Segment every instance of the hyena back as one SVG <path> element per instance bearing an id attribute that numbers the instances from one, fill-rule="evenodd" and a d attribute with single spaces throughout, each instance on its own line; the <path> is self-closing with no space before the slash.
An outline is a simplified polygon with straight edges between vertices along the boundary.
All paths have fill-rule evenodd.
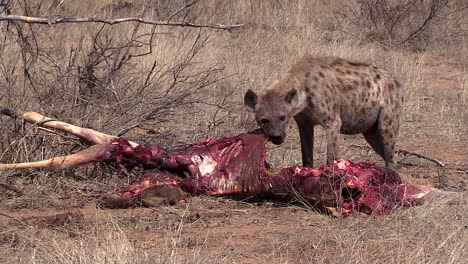
<path id="1" fill-rule="evenodd" d="M 291 69 L 280 78 L 272 83 L 258 95 L 249 89 L 245 95 L 244 103 L 248 111 L 255 112 L 255 118 L 266 136 L 275 144 L 281 144 L 285 139 L 290 119 L 294 118 L 298 126 L 300 135 L 303 165 L 309 167 L 313 167 L 314 125 L 320 125 L 326 130 L 327 148 L 327 164 L 332 163 L 334 159 L 338 157 L 338 146 L 339 134 L 355 134 L 362 133 L 367 141 L 372 147 L 385 161 L 386 167 L 393 167 L 394 163 L 395 142 L 399 129 L 399 122 L 403 106 L 403 91 L 400 83 L 383 70 L 371 65 L 350 62 L 340 58 L 330 57 L 314 57 L 308 55 L 299 60 Z"/>

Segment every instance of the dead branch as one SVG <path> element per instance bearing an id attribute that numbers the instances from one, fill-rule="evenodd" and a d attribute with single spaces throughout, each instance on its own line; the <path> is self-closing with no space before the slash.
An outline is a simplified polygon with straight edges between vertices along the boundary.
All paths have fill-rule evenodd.
<path id="1" fill-rule="evenodd" d="M 4 213 L 0 213 L 0 216 L 3 216 L 16 221 L 21 224 L 24 224 L 24 222 L 23 222 L 19 219 L 10 215 Z"/>
<path id="2" fill-rule="evenodd" d="M 440 161 L 434 158 L 429 157 L 425 155 L 415 152 L 402 149 L 397 149 L 396 152 L 397 154 L 401 154 L 407 156 L 415 156 L 419 158 L 425 159 L 431 161 L 435 163 L 439 166 L 441 167 L 445 167 L 446 165 Z M 355 147 L 357 147 L 363 149 L 370 149 L 370 147 L 366 145 L 351 144 L 350 146 Z"/>
<path id="3" fill-rule="evenodd" d="M 438 160 L 424 155 L 414 152 L 402 149 L 398 149 L 397 148 L 396 153 L 405 155 L 406 156 L 415 156 L 419 158 L 425 159 L 435 163 L 439 166 L 441 167 L 445 167 L 446 165 L 440 161 Z"/>
<path id="4" fill-rule="evenodd" d="M 13 185 L 9 184 L 5 182 L 0 182 L 0 186 L 12 191 L 16 193 L 17 195 L 21 196 L 23 194 L 22 190 L 21 190 L 17 187 Z"/>
<path id="5" fill-rule="evenodd" d="M 188 2 L 182 7 L 174 13 L 172 15 L 171 14 L 167 20 L 168 21 L 169 21 L 174 17 L 184 10 L 194 5 L 198 2 L 200 1 L 198 0 L 193 0 L 189 2 Z"/>
<path id="6" fill-rule="evenodd" d="M 95 17 L 81 18 L 59 18 L 51 19 L 39 17 L 33 17 L 13 15 L 0 15 L 0 21 L 16 21 L 28 23 L 46 24 L 50 25 L 62 23 L 102 23 L 111 25 L 129 22 L 136 22 L 146 24 L 156 25 L 163 26 L 178 26 L 183 27 L 204 28 L 208 28 L 226 30 L 232 30 L 244 26 L 244 24 L 222 25 L 224 24 L 198 24 L 186 22 L 180 22 L 160 21 L 148 19 L 132 17 L 125 18 L 111 19 Z"/>

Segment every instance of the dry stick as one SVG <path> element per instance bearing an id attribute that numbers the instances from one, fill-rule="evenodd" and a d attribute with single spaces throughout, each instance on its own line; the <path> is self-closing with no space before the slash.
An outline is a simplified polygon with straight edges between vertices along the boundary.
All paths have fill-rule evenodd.
<path id="1" fill-rule="evenodd" d="M 171 19 L 182 11 L 196 4 L 199 0 L 192 0 L 192 1 L 185 4 L 186 5 L 182 7 L 170 16 L 167 20 L 167 21 L 171 20 Z"/>
<path id="2" fill-rule="evenodd" d="M 27 23 L 50 24 L 48 25 L 63 23 L 102 23 L 111 25 L 128 22 L 137 22 L 145 24 L 157 25 L 164 26 L 178 26 L 182 27 L 205 28 L 209 28 L 226 30 L 230 30 L 242 27 L 245 24 L 222 25 L 224 24 L 198 24 L 186 22 L 180 22 L 160 21 L 141 18 L 131 17 L 126 18 L 110 19 L 96 17 L 80 18 L 61 18 L 51 19 L 38 17 L 34 17 L 11 15 L 0 15 L 0 21 L 18 21 Z"/>
<path id="3" fill-rule="evenodd" d="M 419 158 L 425 159 L 431 161 L 435 163 L 439 166 L 441 167 L 445 167 L 446 165 L 440 161 L 438 160 L 424 155 L 414 152 L 402 149 L 398 149 L 397 148 L 396 153 L 402 154 L 407 156 L 411 156 L 411 155 L 415 156 Z"/>
<path id="4" fill-rule="evenodd" d="M 84 148 L 86 148 L 86 146 L 84 145 L 75 138 L 64 135 L 52 129 L 44 128 L 46 127 L 39 126 L 39 123 L 36 124 L 40 127 L 37 128 L 40 130 L 42 130 L 47 132 L 58 136 L 64 139 L 72 142 Z"/>
<path id="5" fill-rule="evenodd" d="M 425 159 L 431 161 L 435 163 L 439 166 L 441 167 L 445 167 L 446 165 L 440 161 L 434 158 L 429 157 L 425 155 L 410 151 L 402 149 L 398 149 L 397 148 L 396 153 L 402 154 L 408 156 L 415 156 L 419 158 Z M 371 147 L 365 146 L 354 144 L 352 144 L 350 145 L 355 147 L 362 148 L 370 148 Z"/>
<path id="6" fill-rule="evenodd" d="M 0 182 L 0 186 L 10 190 L 14 192 L 20 196 L 23 194 L 22 190 L 21 190 L 17 187 L 10 184 L 8 184 L 4 182 Z"/>
<path id="7" fill-rule="evenodd" d="M 9 218 L 18 222 L 21 224 L 27 225 L 24 223 L 24 222 L 17 218 L 10 215 L 4 213 L 0 213 L 0 216 L 3 216 Z"/>

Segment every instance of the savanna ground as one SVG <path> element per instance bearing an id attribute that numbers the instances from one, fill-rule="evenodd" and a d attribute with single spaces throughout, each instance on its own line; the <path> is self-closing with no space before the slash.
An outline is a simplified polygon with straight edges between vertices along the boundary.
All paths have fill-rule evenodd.
<path id="1" fill-rule="evenodd" d="M 197 23 L 246 24 L 240 29 L 231 31 L 157 26 L 129 23 L 116 25 L 84 24 L 37 25 L 18 22 L 2 22 L 0 49 L 0 106 L 39 112 L 51 117 L 112 134 L 119 134 L 141 143 L 150 143 L 168 147 L 200 141 L 206 138 L 234 135 L 255 128 L 254 119 L 243 110 L 243 94 L 249 88 L 258 89 L 274 79 L 305 53 L 321 56 L 335 56 L 377 65 L 389 71 L 403 83 L 406 91 L 406 102 L 398 147 L 438 159 L 447 165 L 444 169 L 424 159 L 399 156 L 398 172 L 415 182 L 466 195 L 468 160 L 468 10 L 464 1 L 383 1 L 366 0 L 344 1 L 250 1 L 244 0 L 232 1 L 202 0 L 178 12 L 189 1 L 175 0 L 130 1 L 120 0 L 44 1 L 12 0 L 7 12 L 18 15 L 57 17 L 116 17 L 141 16 L 157 20 L 186 21 Z M 117 191 L 139 178 L 136 173 L 118 173 L 110 168 L 94 165 L 57 172 L 37 170 L 0 171 L 0 182 L 10 182 L 24 191 L 22 196 L 0 188 L 0 262 L 5 263 L 462 263 L 468 259 L 468 206 L 464 197 L 460 202 L 443 200 L 403 209 L 386 216 L 336 218 L 318 213 L 305 204 L 251 203 L 224 198 L 194 197 L 190 204 L 182 206 L 117 210 L 96 210 L 94 194 Z M 73 152 L 85 147 L 86 143 L 72 137 L 51 133 L 6 117 L 0 117 L 0 162 L 5 163 L 39 160 Z M 300 148 L 295 123 L 286 142 L 279 147 L 270 145 L 269 161 L 275 168 L 300 165 Z M 383 162 L 366 144 L 361 135 L 344 137 L 340 150 L 341 157 L 354 161 Z M 316 166 L 324 162 L 325 137 L 319 128 L 316 132 Z M 57 213 L 68 213 L 67 221 L 41 222 L 40 216 L 49 216 Z"/>

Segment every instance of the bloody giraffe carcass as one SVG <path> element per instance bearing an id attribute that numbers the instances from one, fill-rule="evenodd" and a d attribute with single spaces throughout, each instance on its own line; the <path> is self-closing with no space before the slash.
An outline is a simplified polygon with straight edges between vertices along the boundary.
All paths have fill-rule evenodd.
<path id="1" fill-rule="evenodd" d="M 0 169 L 25 168 L 37 167 L 53 169 L 59 169 L 94 162 L 103 162 L 114 165 L 119 169 L 125 168 L 131 170 L 136 167 L 142 167 L 145 172 L 140 181 L 115 194 L 103 194 L 99 200 L 99 205 L 104 208 L 123 208 L 141 204 L 147 206 L 152 206 L 163 203 L 170 204 L 186 202 L 192 194 L 221 195 L 231 195 L 243 197 L 294 199 L 299 199 L 316 207 L 347 215 L 357 212 L 369 214 L 379 214 L 388 213 L 397 207 L 410 205 L 432 196 L 442 194 L 438 190 L 423 186 L 417 186 L 403 182 L 397 173 L 391 169 L 367 163 L 354 163 L 343 160 L 336 160 L 333 164 L 323 166 L 318 170 L 312 168 L 298 167 L 279 169 L 270 169 L 265 167 L 267 137 L 258 132 L 245 133 L 236 136 L 217 139 L 209 139 L 201 143 L 171 149 L 167 149 L 156 146 L 143 146 L 125 139 L 108 135 L 88 129 L 81 128 L 59 121 L 44 122 L 48 118 L 36 113 L 18 113 L 3 110 L 2 113 L 23 118 L 28 121 L 69 132 L 96 144 L 77 153 L 44 161 L 14 164 L 0 164 Z"/>

